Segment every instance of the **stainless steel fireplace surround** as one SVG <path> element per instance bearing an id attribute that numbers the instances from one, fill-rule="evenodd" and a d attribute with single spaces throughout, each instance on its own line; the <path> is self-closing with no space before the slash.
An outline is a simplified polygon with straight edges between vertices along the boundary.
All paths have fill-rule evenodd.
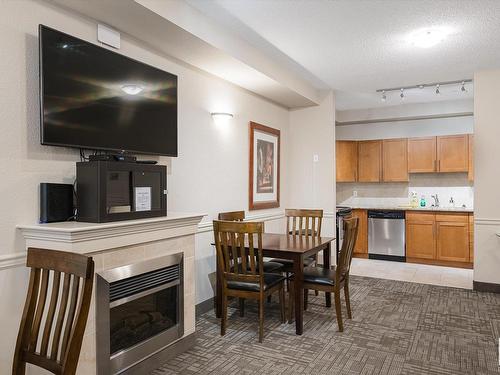
<path id="1" fill-rule="evenodd" d="M 163 349 L 174 341 L 182 337 L 184 333 L 183 284 L 183 253 L 178 253 L 104 271 L 97 274 L 96 297 L 96 340 L 97 374 L 102 375 L 119 374 Z"/>

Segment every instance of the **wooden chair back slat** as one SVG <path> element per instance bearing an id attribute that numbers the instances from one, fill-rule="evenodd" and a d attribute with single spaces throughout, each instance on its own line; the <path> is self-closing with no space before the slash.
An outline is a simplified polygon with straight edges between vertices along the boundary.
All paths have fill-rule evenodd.
<path id="1" fill-rule="evenodd" d="M 323 215 L 323 210 L 303 209 L 286 209 L 285 212 L 287 233 L 293 235 L 306 236 L 321 237 L 321 227 Z"/>
<path id="2" fill-rule="evenodd" d="M 261 282 L 262 286 L 263 274 L 262 237 L 263 227 L 262 222 L 213 221 L 214 233 L 219 267 L 222 272 L 223 285 L 229 280 L 253 282 Z M 259 249 L 255 249 L 253 236 L 258 236 Z"/>
<path id="3" fill-rule="evenodd" d="M 249 235 L 248 237 L 249 247 L 250 270 L 251 274 L 255 274 L 258 272 L 256 267 L 254 244 L 254 240 L 253 235 Z"/>
<path id="4" fill-rule="evenodd" d="M 352 218 L 344 220 L 344 238 L 341 250 L 339 256 L 339 261 L 337 267 L 336 277 L 338 282 L 342 281 L 349 273 L 355 244 L 357 236 L 359 218 Z"/>
<path id="5" fill-rule="evenodd" d="M 25 374 L 26 363 L 31 363 L 56 374 L 75 375 L 79 356 L 90 305 L 94 274 L 94 264 L 92 258 L 77 254 L 50 250 L 29 248 L 28 251 L 27 264 L 31 269 L 29 288 L 20 326 L 14 357 L 12 373 L 16 375 Z M 64 272 L 64 278 L 62 292 L 60 290 L 61 276 Z M 51 284 L 50 297 L 48 302 L 49 286 Z"/>
<path id="6" fill-rule="evenodd" d="M 48 348 L 49 340 L 52 329 L 55 312 L 58 299 L 60 284 L 60 280 L 61 272 L 55 271 L 53 276 L 52 283 L 52 288 L 50 300 L 49 309 L 47 314 L 46 321 L 43 333 L 40 351 L 40 355 L 46 356 Z"/>
<path id="7" fill-rule="evenodd" d="M 75 313 L 78 299 L 80 279 L 72 275 L 72 285 L 69 300 L 69 308 L 66 322 L 64 331 L 63 338 L 61 349 L 61 353 L 66 353 L 69 341 L 71 330 L 72 332 L 75 317 Z"/>
<path id="8" fill-rule="evenodd" d="M 219 213 L 218 216 L 218 220 L 225 221 L 244 221 L 245 217 L 245 212 L 243 211 L 230 211 L 232 212 L 227 212 Z"/>
<path id="9" fill-rule="evenodd" d="M 63 285 L 58 315 L 56 323 L 52 345 L 51 350 L 51 355 L 50 357 L 53 361 L 58 359 L 59 348 L 61 344 L 60 339 L 65 316 L 69 294 L 70 286 L 70 274 L 64 274 Z"/>
<path id="10" fill-rule="evenodd" d="M 42 318 L 43 313 L 45 308 L 49 278 L 49 270 L 43 269 L 37 305 L 37 307 L 33 324 L 29 348 L 32 351 L 36 351 L 38 339 Z"/>

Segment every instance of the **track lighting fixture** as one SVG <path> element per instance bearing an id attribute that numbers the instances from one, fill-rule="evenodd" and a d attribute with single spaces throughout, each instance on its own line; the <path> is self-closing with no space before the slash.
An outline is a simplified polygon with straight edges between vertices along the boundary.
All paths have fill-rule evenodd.
<path id="1" fill-rule="evenodd" d="M 383 102 L 387 102 L 387 93 L 392 92 L 399 91 L 399 95 L 401 100 L 405 99 L 407 94 L 407 90 L 410 90 L 411 95 L 411 90 L 418 89 L 422 90 L 426 88 L 434 88 L 436 96 L 441 94 L 441 87 L 447 85 L 461 85 L 460 91 L 464 94 L 468 92 L 467 88 L 464 86 L 468 83 L 472 83 L 474 81 L 471 79 L 462 79 L 464 80 L 438 82 L 419 84 L 410 86 L 396 87 L 391 88 L 377 89 L 376 92 L 382 94 L 381 99 Z"/>

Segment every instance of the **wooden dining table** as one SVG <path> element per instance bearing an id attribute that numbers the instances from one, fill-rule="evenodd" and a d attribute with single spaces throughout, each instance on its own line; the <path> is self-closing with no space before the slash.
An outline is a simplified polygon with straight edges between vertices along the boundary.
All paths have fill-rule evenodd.
<path id="1" fill-rule="evenodd" d="M 336 238 L 328 237 L 318 237 L 281 234 L 263 233 L 262 238 L 263 256 L 273 258 L 288 259 L 293 261 L 294 285 L 294 298 L 296 334 L 300 336 L 303 332 L 303 316 L 304 306 L 303 279 L 304 259 L 323 251 L 323 267 L 330 268 L 331 264 L 331 242 Z M 219 277 L 217 277 L 216 286 L 216 316 L 221 317 L 222 295 L 222 286 Z M 331 293 L 326 293 L 326 306 L 331 308 Z M 217 275 L 220 275 L 218 268 Z"/>

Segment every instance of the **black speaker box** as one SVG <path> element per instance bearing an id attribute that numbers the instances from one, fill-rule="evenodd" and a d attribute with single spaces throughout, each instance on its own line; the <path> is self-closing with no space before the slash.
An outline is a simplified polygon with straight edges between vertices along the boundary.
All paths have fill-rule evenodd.
<path id="1" fill-rule="evenodd" d="M 66 221 L 74 216 L 73 199 L 73 185 L 69 184 L 44 183 L 40 183 L 40 223 L 45 223 Z"/>

